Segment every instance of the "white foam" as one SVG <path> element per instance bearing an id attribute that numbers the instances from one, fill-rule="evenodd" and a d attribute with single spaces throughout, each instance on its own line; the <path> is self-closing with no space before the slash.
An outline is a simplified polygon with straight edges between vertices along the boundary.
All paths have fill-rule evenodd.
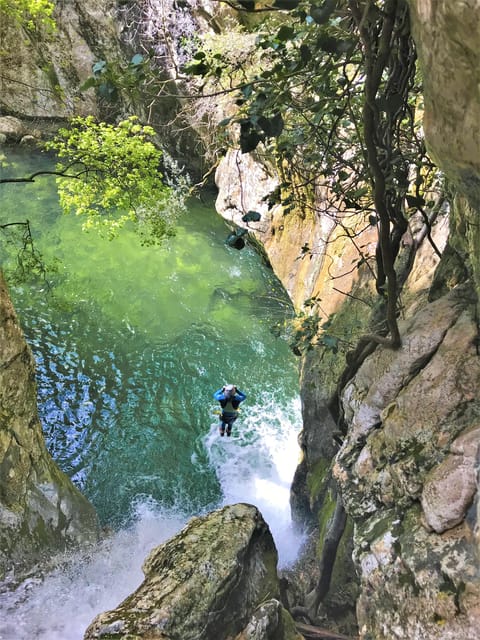
<path id="1" fill-rule="evenodd" d="M 133 524 L 114 534 L 88 553 L 59 557 L 55 569 L 45 575 L 35 574 L 14 590 L 4 583 L 0 598 L 0 640 L 82 640 L 85 630 L 98 613 L 114 608 L 138 587 L 144 578 L 141 567 L 145 558 L 152 549 L 179 531 L 184 526 L 187 517 L 163 512 L 154 501 L 146 499 L 135 505 Z M 261 405 L 250 407 L 243 412 L 235 425 L 232 437 L 219 438 L 217 421 L 203 440 L 211 464 L 223 488 L 223 505 L 239 502 L 246 502 L 257 505 L 271 529 L 279 554 L 279 566 L 287 566 L 295 559 L 301 540 L 292 527 L 289 503 L 290 486 L 298 459 L 297 428 L 300 423 L 300 405 L 298 399 L 285 408 L 274 404 L 269 394 Z"/>
<path id="2" fill-rule="evenodd" d="M 241 413 L 233 428 L 232 437 L 218 437 L 218 423 L 213 424 L 205 440 L 205 446 L 207 450 L 210 464 L 215 470 L 221 484 L 224 496 L 223 504 L 231 504 L 237 502 L 246 502 L 256 505 L 269 525 L 279 554 L 279 567 L 285 567 L 295 560 L 302 538 L 292 525 L 289 499 L 291 482 L 298 462 L 299 452 L 297 437 L 301 422 L 300 402 L 297 398 L 284 408 L 272 401 L 272 395 L 266 393 L 257 406 L 250 407 Z"/>
<path id="3" fill-rule="evenodd" d="M 154 503 L 149 501 L 137 504 L 135 521 L 133 525 L 113 535 L 90 552 L 57 558 L 57 568 L 44 576 L 37 575 L 24 581 L 15 591 L 6 591 L 0 595 L 0 640 L 81 640 L 87 627 L 98 613 L 114 608 L 139 586 L 143 579 L 141 565 L 151 549 L 176 533 L 184 525 L 184 518 L 167 516 L 158 511 Z"/>

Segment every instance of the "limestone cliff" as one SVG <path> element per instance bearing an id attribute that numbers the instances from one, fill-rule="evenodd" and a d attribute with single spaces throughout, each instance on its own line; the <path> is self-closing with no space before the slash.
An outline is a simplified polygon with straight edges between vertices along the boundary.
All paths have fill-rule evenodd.
<path id="1" fill-rule="evenodd" d="M 417 46 L 424 79 L 425 115 L 424 123 L 427 142 L 430 152 L 451 181 L 457 186 L 461 221 L 454 239 L 462 247 L 471 264 L 477 290 L 480 291 L 480 231 L 478 227 L 478 217 L 480 209 L 480 35 L 480 0 L 457 0 L 451 3 L 444 0 L 409 0 L 411 10 L 412 30 Z"/>
<path id="2" fill-rule="evenodd" d="M 71 117 L 92 115 L 98 118 L 113 121 L 135 114 L 154 127 L 157 134 L 156 141 L 173 160 L 186 168 L 194 179 L 200 179 L 204 170 L 203 156 L 208 143 L 202 133 L 202 116 L 198 116 L 198 127 L 192 127 L 191 117 L 197 118 L 196 113 L 185 113 L 182 95 L 187 92 L 178 76 L 182 60 L 182 50 L 178 43 L 194 39 L 197 31 L 218 30 L 232 11 L 228 6 L 207 0 L 184 3 L 168 0 L 126 3 L 120 0 L 74 0 L 67 2 L 55 2 L 54 16 L 57 30 L 53 33 L 40 26 L 28 29 L 2 13 L 0 25 L 0 116 L 16 116 L 23 121 L 22 131 L 36 137 L 49 136 Z M 130 82 L 121 77 L 128 71 L 131 59 L 138 54 L 152 60 L 147 83 Z M 102 76 L 104 84 L 99 90 L 83 87 L 93 77 L 93 68 L 96 63 L 109 66 L 108 78 Z M 9 128 L 9 139 L 16 141 L 21 137 Z"/>
<path id="3" fill-rule="evenodd" d="M 479 457 L 480 374 L 478 345 L 479 243 L 480 124 L 478 1 L 456 2 L 410 0 L 414 31 L 425 81 L 425 125 L 428 148 L 457 191 L 451 209 L 438 220 L 433 234 L 442 252 L 441 262 L 426 242 L 420 249 L 403 291 L 402 348 L 395 353 L 378 346 L 359 368 L 358 352 L 334 356 L 319 345 L 302 355 L 303 430 L 300 438 L 303 454 L 293 485 L 292 504 L 296 517 L 313 527 L 317 541 L 304 587 L 306 593 L 315 582 L 321 592 L 325 574 L 332 571 L 329 593 L 322 592 L 320 600 L 312 594 L 305 595 L 306 610 L 313 616 L 329 615 L 341 621 L 341 605 L 356 604 L 360 635 L 364 639 L 474 638 L 478 633 L 480 604 L 478 467 Z M 222 162 L 216 177 L 220 190 L 218 206 L 227 218 L 244 227 L 241 218 L 249 209 L 261 212 L 262 220 L 248 226 L 265 248 L 271 263 L 299 309 L 310 295 L 319 295 L 326 316 L 335 311 L 334 325 L 355 340 L 365 326 L 366 309 L 358 298 L 368 299 L 368 274 L 343 275 L 356 255 L 334 237 L 334 229 L 297 215 L 288 221 L 279 208 L 270 210 L 253 186 L 261 187 L 263 195 L 277 186 L 273 172 L 233 153 Z M 330 546 L 338 551 L 334 568 L 325 565 L 323 551 Z M 314 260 L 302 259 L 301 247 L 307 241 L 316 249 Z M 358 594 L 352 589 L 352 572 L 347 559 L 351 551 L 359 584 Z M 348 516 L 343 521 L 334 505 L 341 495 Z M 412 219 L 409 234 L 418 237 L 419 224 Z M 367 236 L 358 240 L 365 244 L 373 240 Z M 334 478 L 329 474 L 334 460 Z"/>
<path id="4" fill-rule="evenodd" d="M 27 345 L 10 301 L 4 280 L 0 272 L 0 545 L 0 576 L 10 569 L 27 566 L 47 553 L 66 549 L 73 544 L 96 540 L 98 533 L 96 515 L 93 508 L 66 476 L 56 466 L 46 448 L 37 411 L 33 357 Z"/>
<path id="5" fill-rule="evenodd" d="M 398 351 L 379 349 L 366 360 L 342 391 L 342 405 L 348 432 L 336 458 L 334 470 L 346 509 L 355 522 L 354 557 L 361 579 L 361 587 L 357 610 L 362 637 L 423 639 L 473 638 L 480 624 L 480 578 L 479 551 L 475 536 L 478 525 L 475 507 L 480 439 L 480 361 L 476 346 L 478 331 L 475 315 L 476 298 L 471 288 L 458 286 L 446 295 L 427 305 L 402 324 L 403 345 Z"/>
<path id="6" fill-rule="evenodd" d="M 82 92 L 79 87 L 92 74 L 92 64 L 107 55 L 113 58 L 121 57 L 119 44 L 120 40 L 120 23 L 116 18 L 117 3 L 113 0 L 104 0 L 100 2 L 81 2 L 56 3 L 55 18 L 57 25 L 55 37 L 47 32 L 22 28 L 3 14 L 0 29 L 0 41 L 2 51 L 0 57 L 1 72 L 0 77 L 0 107 L 3 113 L 21 116 L 31 121 L 58 120 L 76 115 L 99 114 L 99 108 L 94 91 Z"/>

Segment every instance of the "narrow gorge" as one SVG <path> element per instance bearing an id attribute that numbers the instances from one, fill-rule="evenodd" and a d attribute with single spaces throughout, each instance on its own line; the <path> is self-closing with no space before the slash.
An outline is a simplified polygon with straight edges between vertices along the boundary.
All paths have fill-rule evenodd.
<path id="1" fill-rule="evenodd" d="M 399 241 L 395 263 L 399 292 L 395 318 L 402 344 L 391 347 L 385 327 L 386 285 L 378 286 L 368 257 L 378 255 L 379 220 L 360 211 L 332 210 L 332 194 L 323 184 L 307 191 L 313 167 L 301 185 L 284 158 L 280 162 L 264 139 L 250 151 L 210 138 L 211 127 L 235 116 L 235 96 L 214 96 L 207 107 L 188 105 L 192 83 L 179 71 L 195 53 L 200 36 L 231 40 L 241 57 L 264 13 L 274 9 L 278 49 L 290 42 L 290 10 L 300 4 L 253 2 L 87 1 L 55 3 L 56 31 L 26 29 L 8 12 L 0 24 L 0 138 L 3 144 L 34 148 L 76 115 L 116 121 L 134 114 L 154 127 L 157 139 L 176 165 L 187 168 L 193 182 L 215 197 L 215 207 L 233 234 L 255 248 L 283 286 L 295 310 L 289 337 L 300 368 L 301 424 L 297 425 L 300 453 L 289 494 L 295 533 L 295 561 L 281 568 L 267 515 L 258 506 L 236 501 L 192 519 L 150 553 L 143 563 L 144 582 L 121 603 L 87 622 L 84 639 L 296 640 L 314 638 L 377 640 L 474 640 L 480 627 L 480 509 L 478 497 L 480 446 L 479 292 L 480 288 L 480 0 L 402 0 L 300 3 L 310 17 L 301 24 L 323 27 L 337 8 L 342 19 L 351 11 L 363 36 L 382 12 L 398 11 L 403 17 L 401 38 L 412 35 L 422 90 L 413 100 L 422 117 L 420 142 L 443 186 L 442 197 L 431 206 L 410 191 L 408 224 Z M 58 551 L 94 547 L 106 539 L 92 506 L 48 454 L 38 414 L 33 358 L 2 276 L 0 287 L 0 575 L 7 586 Z M 165 62 L 145 91 L 117 87 L 114 101 L 105 101 L 92 79 L 92 68 L 101 61 L 126 70 L 143 45 Z M 401 87 L 395 85 L 386 104 L 376 106 L 393 119 Z M 291 206 L 288 195 L 306 191 L 305 207 Z M 0 628 L 0 640 L 16 640 L 11 629 Z M 263 125 L 274 129 L 278 118 Z"/>

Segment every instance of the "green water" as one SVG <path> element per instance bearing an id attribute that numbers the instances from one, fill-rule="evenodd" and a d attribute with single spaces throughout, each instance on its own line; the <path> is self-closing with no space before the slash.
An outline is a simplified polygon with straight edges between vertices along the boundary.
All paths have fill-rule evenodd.
<path id="1" fill-rule="evenodd" d="M 116 526 L 126 523 L 139 500 L 152 500 L 163 509 L 192 513 L 205 511 L 229 499 L 223 482 L 227 476 L 237 490 L 231 499 L 252 498 L 241 494 L 242 478 L 265 468 L 273 478 L 282 474 L 268 449 L 283 441 L 287 432 L 299 429 L 297 363 L 279 329 L 292 312 L 278 281 L 249 246 L 240 252 L 224 244 L 230 229 L 214 211 L 213 203 L 193 201 L 179 223 L 177 236 L 162 247 L 141 247 L 136 236 L 128 230 L 112 243 L 81 231 L 79 218 L 60 214 L 54 178 L 38 178 L 34 184 L 0 184 L 0 223 L 29 218 L 36 247 L 49 267 L 48 284 L 39 277 L 10 287 L 21 323 L 36 357 L 40 414 L 48 447 L 57 462 L 94 504 L 103 523 Z M 234 382 L 249 395 L 230 441 L 217 437 L 212 393 L 225 382 Z M 19 150 L 10 150 L 1 175 L 22 176 L 41 167 L 51 166 L 49 158 Z M 3 266 L 12 267 L 17 246 L 13 228 L 9 245 L 1 244 Z"/>

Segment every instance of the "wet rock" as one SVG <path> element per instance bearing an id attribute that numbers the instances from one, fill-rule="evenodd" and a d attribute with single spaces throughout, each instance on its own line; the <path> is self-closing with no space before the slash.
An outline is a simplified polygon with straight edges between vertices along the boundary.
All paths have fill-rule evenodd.
<path id="1" fill-rule="evenodd" d="M 303 636 L 297 633 L 294 621 L 278 600 L 272 599 L 262 604 L 253 614 L 249 622 L 245 628 L 234 640 L 277 640 L 277 638 L 281 638 L 285 640 L 302 640 Z"/>
<path id="2" fill-rule="evenodd" d="M 269 528 L 255 506 L 244 504 L 236 504 L 194 519 L 177 535 L 151 552 L 143 567 L 145 579 L 138 589 L 114 610 L 101 614 L 94 620 L 85 633 L 85 640 L 105 638 L 137 638 L 183 640 L 225 640 L 244 633 L 239 637 L 266 640 L 272 637 L 279 640 L 296 637 L 291 635 L 270 635 L 282 628 L 283 612 L 279 603 L 264 604 L 279 597 L 279 583 L 276 571 L 277 554 Z"/>
<path id="3" fill-rule="evenodd" d="M 0 118 L 0 133 L 5 137 L 5 142 L 19 142 L 22 138 L 27 133 L 26 129 L 23 124 L 19 119 L 12 116 L 4 116 Z"/>
<path id="4" fill-rule="evenodd" d="M 26 135 L 25 135 L 21 138 L 20 143 L 23 146 L 28 146 L 33 147 L 37 144 L 37 140 L 34 135 L 28 134 Z"/>
<path id="5" fill-rule="evenodd" d="M 45 553 L 64 549 L 73 544 L 96 540 L 98 532 L 97 519 L 94 509 L 73 484 L 56 466 L 46 448 L 37 411 L 33 357 L 26 343 L 11 303 L 3 277 L 0 271 L 0 513 L 0 575 L 8 570 L 15 564 L 17 568 L 27 567 L 38 560 Z"/>

